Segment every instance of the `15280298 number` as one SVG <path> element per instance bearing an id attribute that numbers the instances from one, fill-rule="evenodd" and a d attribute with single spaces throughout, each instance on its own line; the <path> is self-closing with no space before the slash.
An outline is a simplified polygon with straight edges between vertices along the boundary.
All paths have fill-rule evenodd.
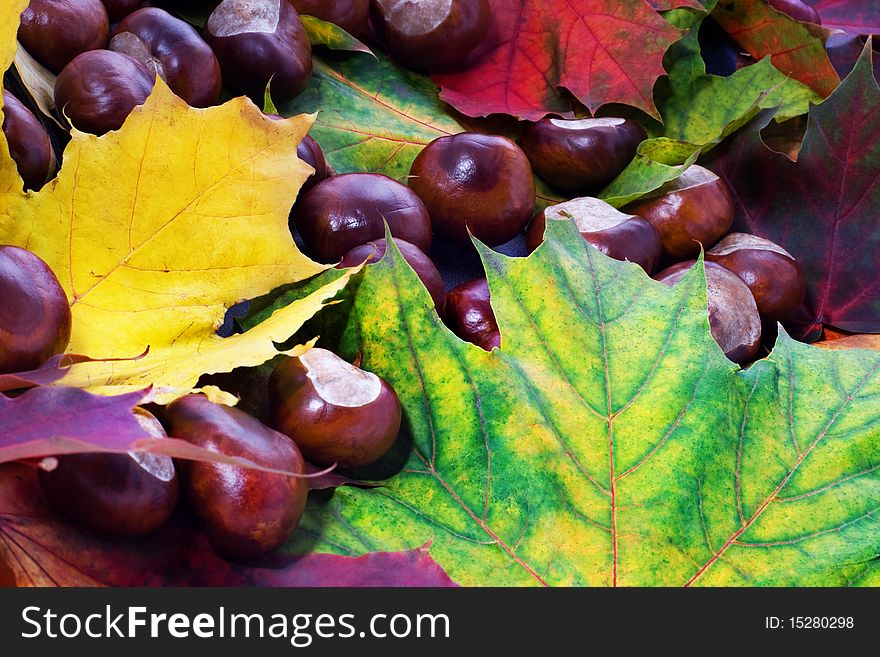
<path id="1" fill-rule="evenodd" d="M 790 627 L 793 629 L 852 629 L 854 626 L 854 617 L 790 617 Z"/>

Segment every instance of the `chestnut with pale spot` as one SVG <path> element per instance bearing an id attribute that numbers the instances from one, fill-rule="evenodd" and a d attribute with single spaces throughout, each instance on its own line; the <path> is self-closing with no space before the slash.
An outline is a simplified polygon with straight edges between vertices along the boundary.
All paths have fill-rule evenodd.
<path id="1" fill-rule="evenodd" d="M 660 234 L 664 256 L 669 262 L 695 258 L 700 252 L 701 246 L 708 249 L 727 233 L 733 222 L 735 210 L 732 195 L 726 184 L 713 172 L 695 164 L 689 168 L 677 179 L 665 185 L 647 197 L 627 206 L 624 211 L 642 217 L 654 226 Z"/>
<path id="2" fill-rule="evenodd" d="M 487 351 L 501 346 L 501 334 L 490 301 L 490 293 L 486 277 L 464 283 L 450 290 L 447 296 L 445 310 L 445 323 L 459 338 L 472 343 Z"/>
<path id="3" fill-rule="evenodd" d="M 615 179 L 635 157 L 639 144 L 648 137 L 639 124 L 627 119 L 611 117 L 569 120 L 556 118 L 544 119 L 528 126 L 519 139 L 519 144 L 528 157 L 534 172 L 542 179 L 558 189 L 572 192 L 597 193 Z"/>
<path id="4" fill-rule="evenodd" d="M 301 356 L 283 360 L 272 373 L 269 383 L 269 392 L 275 427 L 295 441 L 309 461 L 328 466 L 335 464 L 345 468 L 364 466 L 377 461 L 392 448 L 400 428 L 402 411 L 399 399 L 389 384 L 379 377 L 352 365 L 325 349 L 313 348 Z"/>
<path id="5" fill-rule="evenodd" d="M 720 264 L 738 276 L 750 289 L 755 299 L 760 314 L 765 321 L 779 321 L 791 318 L 802 305 L 806 291 L 806 281 L 802 270 L 792 255 L 780 246 L 769 240 L 745 233 L 731 233 L 705 254 L 706 260 Z"/>
<path id="6" fill-rule="evenodd" d="M 297 526 L 305 508 L 308 492 L 308 482 L 303 476 L 290 476 L 227 464 L 191 461 L 181 463 L 184 490 L 192 507 L 205 524 L 213 547 L 220 554 L 228 558 L 239 560 L 255 559 L 270 553 L 282 545 Z M 237 409 L 213 403 L 202 395 L 189 395 L 173 402 L 165 409 L 164 418 L 169 434 L 205 449 L 229 456 L 245 458 L 261 466 L 301 475 L 305 474 L 305 465 L 299 449 L 289 438 L 267 427 L 251 416 Z"/>
<path id="7" fill-rule="evenodd" d="M 469 232 L 490 247 L 503 244 L 522 232 L 532 216 L 535 200 L 535 186 L 531 168 L 525 154 L 514 142 L 504 137 L 472 133 L 463 133 L 436 139 L 421 151 L 412 164 L 409 177 L 409 186 L 427 206 L 435 232 L 464 246 L 471 246 Z"/>
<path id="8" fill-rule="evenodd" d="M 22 14 L 17 38 L 26 50 L 40 63 L 56 75 L 76 57 L 83 53 L 106 47 L 109 36 L 109 19 L 107 11 L 101 0 L 31 0 Z"/>
<path id="9" fill-rule="evenodd" d="M 397 239 L 393 241 L 404 259 L 415 272 L 425 286 L 433 301 L 438 313 L 442 313 L 444 308 L 446 293 L 445 285 L 441 275 L 431 259 L 419 248 L 403 240 Z M 354 248 L 345 255 L 337 267 L 341 268 L 358 266 L 364 263 L 371 264 L 379 261 L 386 255 L 387 247 L 387 240 L 383 238 Z"/>
<path id="10" fill-rule="evenodd" d="M 64 352 L 70 340 L 71 332 L 71 313 L 67 297 L 56 276 L 44 261 L 30 251 L 14 246 L 0 246 L 0 374 L 22 372 L 35 369 L 51 357 Z"/>
<path id="11" fill-rule="evenodd" d="M 353 248 L 384 237 L 386 221 L 393 236 L 412 243 L 424 252 L 428 252 L 432 242 L 431 220 L 425 206 L 413 190 L 384 175 L 378 174 L 354 173 L 330 177 L 316 185 L 298 200 L 295 212 L 295 222 L 304 243 L 306 254 L 322 263 L 336 263 Z"/>
<path id="12" fill-rule="evenodd" d="M 378 38 L 396 60 L 405 66 L 418 69 L 449 70 L 457 67 L 482 43 L 489 30 L 490 14 L 488 0 L 390 0 L 371 0 L 372 25 Z"/>
<path id="13" fill-rule="evenodd" d="M 311 76 L 312 69 L 311 44 L 297 12 L 287 0 L 223 0 L 210 16 L 205 27 L 204 36 L 219 61 L 225 85 L 235 92 L 245 94 L 262 107 L 265 91 L 271 80 L 271 94 L 276 103 L 288 102 L 304 90 Z"/>
<path id="14" fill-rule="evenodd" d="M 56 513 L 75 524 L 111 534 L 126 535 L 141 535 L 151 533 L 164 525 L 175 509 L 179 492 L 179 484 L 172 458 L 163 455 L 137 452 L 126 454 L 88 453 L 59 456 L 57 467 L 50 471 L 40 470 L 38 476 L 48 502 Z M 140 408 L 135 408 L 135 417 L 144 429 L 154 438 L 167 438 L 166 434 L 156 417 Z"/>
<path id="15" fill-rule="evenodd" d="M 112 34 L 110 49 L 133 57 L 164 80 L 175 94 L 194 107 L 209 107 L 218 101 L 222 84 L 220 66 L 212 50 L 192 26 L 159 8 L 147 7 L 133 12 L 118 24 Z"/>
<path id="16" fill-rule="evenodd" d="M 758 355 L 761 342 L 761 320 L 755 300 L 749 289 L 740 278 L 717 263 L 705 262 L 705 269 L 707 284 L 708 314 L 712 336 L 730 360 L 742 365 L 753 362 Z M 679 263 L 660 272 L 653 278 L 671 287 L 678 283 L 697 261 L 688 261 Z"/>
<path id="17" fill-rule="evenodd" d="M 635 262 L 650 275 L 659 263 L 661 255 L 661 243 L 659 234 L 650 223 L 637 216 L 623 213 L 604 201 L 595 198 L 586 197 L 575 199 L 546 208 L 533 219 L 526 233 L 526 244 L 531 253 L 542 243 L 547 220 L 573 220 L 584 239 L 603 253 L 617 260 Z"/>

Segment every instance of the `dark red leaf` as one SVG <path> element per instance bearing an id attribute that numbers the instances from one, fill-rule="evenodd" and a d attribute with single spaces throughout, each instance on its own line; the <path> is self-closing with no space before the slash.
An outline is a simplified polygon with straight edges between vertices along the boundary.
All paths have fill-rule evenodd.
<path id="1" fill-rule="evenodd" d="M 92 361 L 92 359 L 84 356 L 70 355 L 56 355 L 35 370 L 20 373 L 0 374 L 0 392 L 4 392 L 30 388 L 42 385 L 48 385 L 58 381 L 66 375 L 70 366 L 79 363 Z"/>
<path id="2" fill-rule="evenodd" d="M 875 0 L 806 0 L 809 4 L 813 5 L 818 11 L 825 27 L 844 30 L 851 34 L 857 35 L 864 34 L 880 34 L 880 3 Z"/>
<path id="3" fill-rule="evenodd" d="M 0 561 L 5 560 L 13 571 L 20 586 L 322 586 L 328 587 L 401 586 L 443 587 L 456 586 L 430 556 L 427 548 L 397 553 L 374 553 L 359 557 L 318 554 L 296 556 L 278 555 L 251 566 L 233 564 L 216 556 L 202 531 L 186 526 L 185 519 L 179 518 L 155 534 L 135 539 L 116 538 L 72 527 L 55 519 L 47 507 L 32 469 L 17 465 L 0 466 Z"/>
<path id="4" fill-rule="evenodd" d="M 797 163 L 765 147 L 759 132 L 771 119 L 766 114 L 728 143 L 713 151 L 707 165 L 727 181 L 733 190 L 738 209 L 734 229 L 757 234 L 778 242 L 799 260 L 808 279 L 807 316 L 795 329 L 796 338 L 819 339 L 823 324 L 858 333 L 880 333 L 880 278 L 877 274 L 880 234 L 877 228 L 880 206 L 880 91 L 873 75 L 870 49 L 866 49 L 855 69 L 831 97 L 811 111 L 804 140 Z"/>
<path id="5" fill-rule="evenodd" d="M 829 34 L 828 30 L 818 26 L 797 21 L 769 6 L 765 0 L 720 0 L 712 13 L 713 18 L 744 48 L 757 60 L 771 55 L 771 61 L 778 70 L 812 88 L 823 97 L 830 95 L 839 84 L 839 78 L 830 62 L 825 49 L 825 41 Z"/>
<path id="6" fill-rule="evenodd" d="M 433 79 L 441 85 L 443 99 L 468 116 L 486 116 L 493 113 L 505 113 L 522 119 L 537 120 L 550 113 L 569 115 L 574 107 L 562 89 L 567 90 L 592 111 L 608 103 L 632 104 L 659 119 L 652 97 L 653 86 L 658 77 L 665 74 L 662 64 L 663 54 L 682 34 L 664 19 L 644 0 L 492 0 L 492 28 L 485 44 L 474 53 L 472 65 L 459 72 L 435 75 Z"/>

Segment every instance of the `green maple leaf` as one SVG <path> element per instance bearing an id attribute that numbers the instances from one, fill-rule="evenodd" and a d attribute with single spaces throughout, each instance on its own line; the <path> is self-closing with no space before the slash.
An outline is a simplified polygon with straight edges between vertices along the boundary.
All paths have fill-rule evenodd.
<path id="1" fill-rule="evenodd" d="M 835 585 L 876 583 L 880 569 L 880 354 L 866 351 L 825 352 L 781 337 L 772 355 L 743 372 L 725 358 L 709 334 L 702 264 L 671 290 L 647 278 L 637 266 L 608 259 L 587 245 L 569 222 L 552 222 L 544 245 L 529 258 L 508 258 L 481 248 L 502 333 L 502 349 L 487 353 L 451 335 L 433 311 L 430 298 L 395 249 L 381 262 L 366 268 L 348 311 L 341 350 L 350 357 L 361 352 L 364 367 L 385 377 L 397 389 L 405 408 L 405 437 L 377 468 L 361 474 L 381 481 L 374 489 L 339 488 L 329 497 L 313 496 L 307 516 L 288 550 L 351 554 L 407 549 L 430 543 L 432 556 L 456 581 L 466 585 Z"/>

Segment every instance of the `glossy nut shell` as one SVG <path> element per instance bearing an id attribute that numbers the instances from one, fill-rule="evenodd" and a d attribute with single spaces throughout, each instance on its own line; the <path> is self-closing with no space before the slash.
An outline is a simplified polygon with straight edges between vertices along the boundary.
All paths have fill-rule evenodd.
<path id="1" fill-rule="evenodd" d="M 450 290 L 447 296 L 445 311 L 445 323 L 460 338 L 474 344 L 487 351 L 501 346 L 501 334 L 490 301 L 489 287 L 486 278 L 481 278 L 460 285 Z"/>
<path id="2" fill-rule="evenodd" d="M 56 161 L 48 133 L 40 122 L 15 96 L 3 90 L 3 119 L 2 128 L 7 140 L 11 155 L 24 182 L 24 188 L 38 191 L 55 173 Z"/>
<path id="3" fill-rule="evenodd" d="M 39 62 L 56 74 L 78 55 L 85 52 L 106 47 L 109 36 L 109 21 L 107 12 L 101 0 L 30 0 L 29 5 L 22 14 L 18 37 L 25 49 Z"/>

